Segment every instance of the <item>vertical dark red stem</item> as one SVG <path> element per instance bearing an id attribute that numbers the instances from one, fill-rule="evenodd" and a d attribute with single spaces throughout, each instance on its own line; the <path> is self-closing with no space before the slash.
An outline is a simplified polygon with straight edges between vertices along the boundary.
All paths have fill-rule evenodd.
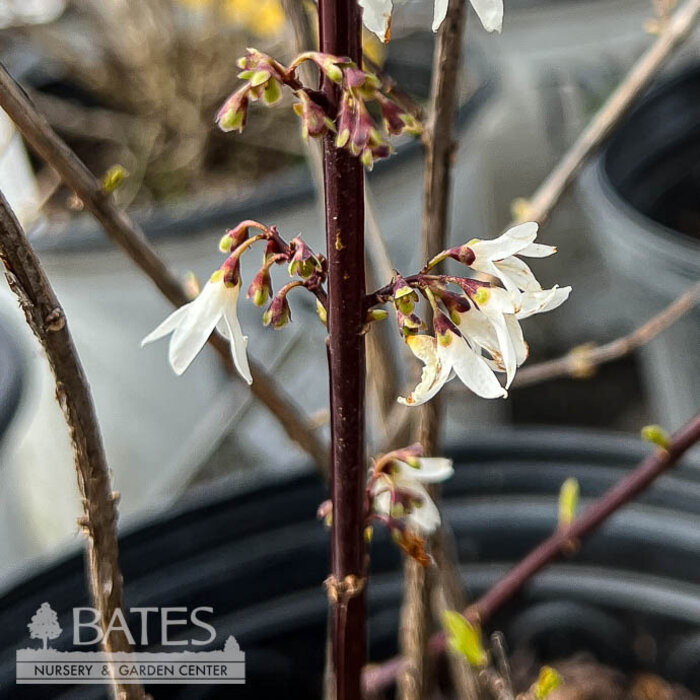
<path id="1" fill-rule="evenodd" d="M 333 580 L 339 587 L 339 597 L 332 610 L 333 667 L 337 700 L 358 700 L 360 696 L 360 677 L 365 658 L 365 619 L 363 594 L 344 597 L 343 590 L 349 576 L 361 581 L 365 573 L 365 549 L 363 537 L 363 494 L 366 478 L 366 461 L 364 443 L 364 410 L 365 354 L 363 334 L 365 281 L 364 274 L 364 223 L 363 170 L 358 159 L 345 150 L 336 149 L 332 135 L 325 138 L 323 151 L 325 208 L 328 266 L 328 342 L 331 418 L 331 491 L 333 503 L 333 521 L 331 537 L 331 561 Z M 349 57 L 361 66 L 361 17 L 357 0 L 319 0 L 320 51 Z M 338 88 L 327 80 L 321 86 L 333 105 L 338 101 Z"/>

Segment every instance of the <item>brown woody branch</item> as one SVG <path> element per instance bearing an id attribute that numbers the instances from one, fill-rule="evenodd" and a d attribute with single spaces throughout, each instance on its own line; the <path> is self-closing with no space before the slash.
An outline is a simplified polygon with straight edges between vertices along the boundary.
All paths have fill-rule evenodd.
<path id="1" fill-rule="evenodd" d="M 520 370 L 513 383 L 513 387 L 520 388 L 562 377 L 588 378 L 593 374 L 597 366 L 622 358 L 648 343 L 672 325 L 697 305 L 700 300 L 700 281 L 676 299 L 666 308 L 629 334 L 600 346 L 585 345 L 575 348 L 560 358 L 542 362 Z"/>
<path id="2" fill-rule="evenodd" d="M 97 180 L 69 147 L 64 143 L 34 106 L 23 90 L 0 63 L 0 106 L 6 111 L 26 140 L 47 163 L 56 170 L 66 185 L 72 189 L 102 226 L 107 234 L 150 279 L 176 308 L 191 301 L 181 283 L 149 243 L 141 230 L 124 212 L 119 210 Z M 314 460 L 319 468 L 324 471 L 327 463 L 327 449 L 301 409 L 257 363 L 250 361 L 253 379 L 252 392 L 280 422 L 288 436 L 302 447 Z M 236 377 L 227 344 L 219 335 L 213 334 L 209 340 L 221 357 L 229 373 Z"/>
<path id="3" fill-rule="evenodd" d="M 510 601 L 532 577 L 568 551 L 572 542 L 579 541 L 591 534 L 612 515 L 651 485 L 653 481 L 675 465 L 685 452 L 700 440 L 700 412 L 673 435 L 667 448 L 658 448 L 627 475 L 596 500 L 567 529 L 558 529 L 527 555 L 463 613 L 470 619 L 480 624 L 486 623 L 503 606 Z M 376 693 L 391 684 L 403 667 L 404 659 L 397 657 L 384 664 L 365 671 L 363 686 L 366 694 Z M 432 636 L 428 649 L 431 654 L 441 654 L 445 648 L 445 635 L 441 633 Z"/>
<path id="4" fill-rule="evenodd" d="M 661 30 L 658 37 L 647 51 L 643 54 L 547 177 L 528 201 L 519 219 L 538 222 L 541 226 L 549 217 L 552 211 L 587 160 L 594 153 L 620 121 L 677 48 L 685 41 L 700 15 L 700 0 L 686 0 L 685 4 L 675 12 Z"/>
<path id="5" fill-rule="evenodd" d="M 112 491 L 107 462 L 87 380 L 72 340 L 64 313 L 22 229 L 4 197 L 0 192 L 0 256 L 10 288 L 17 297 L 28 324 L 44 349 L 56 382 L 56 397 L 64 415 L 69 431 L 74 454 L 78 485 L 83 501 L 84 515 L 78 520 L 86 537 L 87 567 L 90 591 L 104 631 L 107 627 L 115 610 L 121 608 L 123 583 L 118 558 L 116 493 Z M 122 630 L 115 630 L 102 641 L 106 652 L 130 652 L 129 643 Z M 114 697 L 141 700 L 146 697 L 141 686 L 114 684 Z"/>

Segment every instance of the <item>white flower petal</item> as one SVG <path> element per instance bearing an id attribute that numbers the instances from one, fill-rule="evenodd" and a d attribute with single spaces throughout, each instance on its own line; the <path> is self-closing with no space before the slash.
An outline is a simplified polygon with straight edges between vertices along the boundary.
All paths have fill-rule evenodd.
<path id="1" fill-rule="evenodd" d="M 533 243 L 537 236 L 538 226 L 536 222 L 527 222 L 513 227 L 494 239 L 488 240 L 477 240 L 469 245 L 477 259 L 483 257 L 492 261 L 499 260 L 517 254 L 524 248 Z"/>
<path id="2" fill-rule="evenodd" d="M 423 335 L 408 336 L 407 343 L 413 353 L 424 365 L 420 381 L 413 391 L 406 397 L 399 397 L 398 402 L 404 405 L 411 406 L 421 405 L 435 396 L 450 377 L 450 367 L 441 364 L 437 350 L 437 340 L 431 336 Z"/>
<path id="3" fill-rule="evenodd" d="M 512 256 L 494 263 L 500 272 L 499 277 L 502 280 L 507 277 L 511 286 L 514 286 L 523 291 L 539 291 L 541 287 L 528 265 L 517 257 Z"/>
<path id="4" fill-rule="evenodd" d="M 515 315 L 506 315 L 505 318 L 508 330 L 515 352 L 517 366 L 520 367 L 526 360 L 529 354 L 529 346 L 525 341 L 521 327 Z"/>
<path id="5" fill-rule="evenodd" d="M 402 483 L 406 482 L 415 481 L 426 483 L 436 483 L 444 481 L 452 476 L 454 472 L 452 460 L 440 457 L 433 458 L 419 458 L 419 467 L 415 468 L 406 463 L 399 461 L 396 462 L 399 477 Z"/>
<path id="6" fill-rule="evenodd" d="M 541 258 L 548 257 L 556 253 L 557 249 L 556 247 L 542 244 L 533 243 L 520 250 L 518 254 L 528 257 Z"/>
<path id="7" fill-rule="evenodd" d="M 446 16 L 448 8 L 448 0 L 434 0 L 434 14 L 432 28 L 432 32 L 437 32 L 440 26 L 444 20 Z"/>
<path id="8" fill-rule="evenodd" d="M 408 491 L 421 501 L 420 505 L 414 507 L 406 517 L 406 521 L 410 528 L 416 530 L 421 534 L 426 535 L 432 534 L 440 524 L 441 520 L 439 510 L 429 495 L 426 489 L 420 483 L 416 483 L 409 485 L 402 485 L 402 489 Z"/>
<path id="9" fill-rule="evenodd" d="M 472 345 L 476 345 L 484 349 L 492 355 L 500 357 L 500 350 L 498 344 L 498 339 L 493 325 L 487 316 L 477 308 L 471 308 L 470 310 L 461 314 L 458 326 L 463 335 Z"/>
<path id="10" fill-rule="evenodd" d="M 175 330 L 187 314 L 193 302 L 190 302 L 178 308 L 172 313 L 155 329 L 141 341 L 141 347 L 147 344 L 162 338 Z"/>
<path id="11" fill-rule="evenodd" d="M 253 382 L 246 351 L 248 338 L 242 334 L 242 331 L 237 317 L 236 308 L 239 287 L 235 287 L 235 296 L 231 295 L 226 305 L 224 312 L 224 318 L 228 333 L 232 356 L 235 367 L 239 373 L 250 386 Z"/>
<path id="12" fill-rule="evenodd" d="M 439 353 L 445 358 L 444 362 L 450 365 L 454 370 L 459 378 L 469 389 L 482 398 L 495 398 L 504 397 L 508 394 L 501 386 L 492 370 L 483 358 L 472 350 L 464 339 L 453 334 L 451 343 L 447 346 L 439 345 Z"/>
<path id="13" fill-rule="evenodd" d="M 222 282 L 214 282 L 208 281 L 199 296 L 191 303 L 189 311 L 173 334 L 169 348 L 169 360 L 174 372 L 178 375 L 182 374 L 201 350 L 216 326 L 224 311 L 225 296 L 228 291 Z"/>
<path id="14" fill-rule="evenodd" d="M 362 15 L 364 24 L 369 30 L 377 35 L 381 41 L 386 43 L 389 39 L 390 23 L 392 11 L 392 0 L 358 0 L 359 4 L 363 9 Z"/>
<path id="15" fill-rule="evenodd" d="M 535 314 L 547 312 L 555 309 L 565 302 L 568 298 L 571 291 L 571 286 L 560 288 L 556 286 L 550 289 L 533 292 L 527 292 L 522 295 L 522 301 L 520 310 L 517 314 L 517 318 L 521 320 L 529 317 Z"/>
<path id="16" fill-rule="evenodd" d="M 500 33 L 502 28 L 503 16 L 503 0 L 471 0 L 471 3 L 483 25 L 485 30 L 489 32 L 496 31 Z"/>

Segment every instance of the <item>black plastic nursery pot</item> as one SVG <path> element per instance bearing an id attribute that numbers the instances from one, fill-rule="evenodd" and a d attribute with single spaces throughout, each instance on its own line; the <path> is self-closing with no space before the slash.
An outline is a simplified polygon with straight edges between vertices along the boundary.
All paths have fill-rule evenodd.
<path id="1" fill-rule="evenodd" d="M 580 189 L 601 251 L 621 280 L 620 292 L 628 310 L 630 324 L 638 325 L 670 302 L 700 278 L 700 108 L 700 65 L 694 64 L 661 81 L 648 93 L 614 134 L 597 160 L 582 177 Z M 674 428 L 691 416 L 700 405 L 700 313 L 695 310 L 643 349 L 642 356 L 658 419 Z"/>
<path id="2" fill-rule="evenodd" d="M 320 698 L 327 605 L 321 584 L 327 572 L 327 534 L 313 516 L 325 492 L 315 477 L 307 476 L 231 496 L 221 487 L 191 498 L 121 537 L 121 556 L 126 585 L 126 606 L 212 606 L 217 637 L 210 646 L 218 650 L 232 633 L 246 655 L 246 684 L 235 688 L 236 697 Z M 547 661 L 586 649 L 605 662 L 626 670 L 649 669 L 698 691 L 700 682 L 700 474 L 693 468 L 679 467 L 582 545 L 578 557 L 541 573 L 492 624 L 505 632 L 512 650 L 526 648 Z M 556 526 L 557 493 L 564 478 L 578 477 L 584 498 L 596 496 L 626 473 L 650 448 L 623 439 L 584 433 L 531 431 L 506 433 L 471 441 L 468 448 L 453 450 L 457 471 L 444 490 L 445 514 L 454 530 L 464 579 L 472 593 L 477 595 Z M 0 698 L 105 698 L 105 686 L 15 685 L 15 650 L 38 644 L 28 639 L 27 622 L 45 600 L 56 610 L 63 632 L 51 645 L 61 651 L 72 648 L 72 608 L 86 604 L 82 556 L 77 553 L 17 579 L 0 597 Z M 379 531 L 371 548 L 373 576 L 368 590 L 370 657 L 376 662 L 394 654 L 401 586 L 399 553 Z M 232 695 L 231 686 L 155 685 L 148 688 L 156 698 L 224 698 Z M 148 627 L 149 639 L 158 638 L 158 620 Z M 183 629 L 178 639 L 196 636 L 192 629 Z"/>

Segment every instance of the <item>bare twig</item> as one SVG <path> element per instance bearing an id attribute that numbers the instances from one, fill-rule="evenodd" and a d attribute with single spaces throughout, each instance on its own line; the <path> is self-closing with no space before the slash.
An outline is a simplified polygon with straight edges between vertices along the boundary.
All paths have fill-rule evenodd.
<path id="1" fill-rule="evenodd" d="M 45 351 L 56 382 L 56 397 L 65 417 L 72 443 L 78 483 L 83 502 L 84 514 L 78 521 L 86 537 L 89 586 L 96 607 L 99 611 L 102 629 L 106 630 L 116 609 L 121 608 L 123 583 L 118 560 L 118 545 L 116 527 L 118 494 L 112 491 L 107 462 L 87 380 L 71 338 L 63 311 L 22 229 L 4 197 L 0 192 L 0 254 L 10 288 L 18 298 L 28 324 Z M 103 647 L 108 652 L 130 651 L 129 641 L 120 628 L 105 636 Z M 145 697 L 141 686 L 114 684 L 114 697 L 141 700 Z"/>
<path id="2" fill-rule="evenodd" d="M 514 387 L 524 387 L 562 377 L 586 378 L 592 376 L 597 366 L 619 359 L 650 342 L 696 306 L 700 300 L 700 283 L 699 281 L 658 314 L 627 335 L 600 346 L 584 345 L 575 348 L 562 357 L 533 365 L 520 370 L 513 383 Z"/>
<path id="3" fill-rule="evenodd" d="M 45 119 L 35 108 L 24 92 L 1 64 L 0 66 L 0 105 L 8 114 L 27 141 L 51 167 L 57 171 L 63 180 L 83 202 L 86 208 L 99 222 L 107 234 L 154 283 L 167 299 L 176 307 L 191 301 L 181 283 L 146 239 L 139 227 L 122 211 L 117 208 L 109 195 L 105 194 L 97 180 L 73 152 L 57 135 Z M 253 378 L 252 392 L 280 422 L 289 437 L 300 445 L 324 472 L 327 461 L 327 450 L 300 408 L 265 372 L 258 364 L 251 361 L 250 365 Z M 209 340 L 221 357 L 230 373 L 235 376 L 227 344 L 219 335 L 213 334 Z"/>
<path id="4" fill-rule="evenodd" d="M 667 448 L 658 448 L 627 475 L 596 500 L 567 528 L 558 528 L 498 581 L 487 592 L 465 611 L 465 615 L 474 622 L 485 623 L 527 583 L 532 577 L 570 549 L 571 542 L 581 540 L 592 533 L 612 515 L 651 485 L 653 481 L 675 465 L 685 452 L 700 440 L 700 412 L 673 435 Z M 405 662 L 401 657 L 397 657 L 384 664 L 366 670 L 363 680 L 363 686 L 368 694 L 375 693 L 388 686 L 400 672 Z M 445 636 L 441 633 L 431 637 L 428 649 L 431 654 L 438 654 L 445 650 Z"/>
<path id="5" fill-rule="evenodd" d="M 676 49 L 685 41 L 700 15 L 700 0 L 686 0 L 685 4 L 675 12 L 652 45 L 636 62 L 630 71 L 596 114 L 588 125 L 560 160 L 526 204 L 518 218 L 543 224 L 549 217 L 552 211 L 589 157 L 593 154 L 620 121 Z"/>
<path id="6" fill-rule="evenodd" d="M 457 87 L 461 60 L 462 40 L 466 17 L 465 0 L 450 0 L 446 17 L 439 30 L 434 53 L 433 72 L 429 112 L 429 120 L 424 139 L 426 151 L 424 177 L 424 197 L 421 240 L 421 258 L 428 261 L 447 246 L 452 164 L 454 160 L 454 125 L 457 108 Z M 436 578 L 426 574 L 419 563 L 409 559 L 405 564 L 405 590 L 400 629 L 400 647 L 407 662 L 397 680 L 399 696 L 403 700 L 420 700 L 425 696 L 427 688 L 426 646 L 430 624 L 430 601 Z M 417 441 L 421 443 L 426 455 L 433 455 L 437 448 L 441 414 L 441 397 L 435 397 L 432 401 L 418 409 Z M 448 605 L 457 605 L 458 601 L 452 598 L 456 595 L 461 596 L 459 579 L 449 581 L 450 575 L 455 573 L 454 567 L 443 561 L 444 566 L 439 574 L 442 585 L 441 595 Z M 474 697 L 473 686 L 465 676 L 463 663 L 458 668 L 453 664 L 452 674 L 459 696 L 466 699 Z M 430 547 L 442 561 L 448 559 L 444 533 L 439 532 L 430 539 Z M 438 501 L 439 493 L 437 488 L 431 488 L 431 496 Z"/>

